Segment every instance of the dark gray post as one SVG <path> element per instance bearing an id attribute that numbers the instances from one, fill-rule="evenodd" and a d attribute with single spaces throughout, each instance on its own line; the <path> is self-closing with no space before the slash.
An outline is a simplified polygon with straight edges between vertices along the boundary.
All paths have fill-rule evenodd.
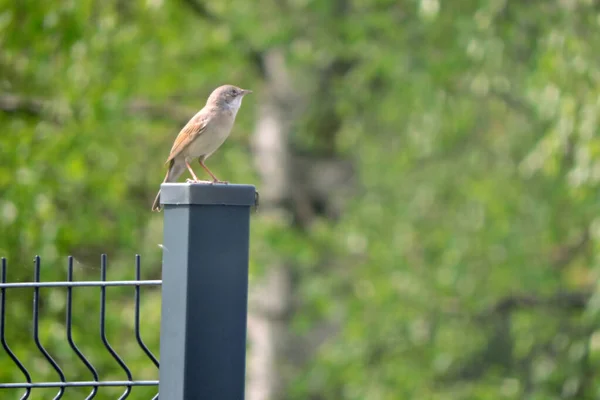
<path id="1" fill-rule="evenodd" d="M 164 226 L 162 284 L 162 313 L 160 343 L 160 375 L 159 394 L 161 400 L 244 400 L 249 246 L 249 224 L 251 207 L 255 202 L 255 187 L 247 185 L 173 184 L 161 185 L 161 202 L 164 206 Z"/>

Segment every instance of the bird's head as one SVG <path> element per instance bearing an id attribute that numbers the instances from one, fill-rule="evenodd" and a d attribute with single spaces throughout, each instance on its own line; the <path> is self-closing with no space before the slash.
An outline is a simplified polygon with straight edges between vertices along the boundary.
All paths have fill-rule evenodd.
<path id="1" fill-rule="evenodd" d="M 243 98 L 246 94 L 252 93 L 252 90 L 245 90 L 233 85 L 223 85 L 214 90 L 209 97 L 206 104 L 213 104 L 221 107 L 225 107 L 235 109 L 239 109 Z"/>

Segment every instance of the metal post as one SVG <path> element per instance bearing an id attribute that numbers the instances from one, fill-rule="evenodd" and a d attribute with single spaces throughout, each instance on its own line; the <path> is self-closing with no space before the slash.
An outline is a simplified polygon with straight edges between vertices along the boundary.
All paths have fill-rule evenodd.
<path id="1" fill-rule="evenodd" d="M 160 343 L 160 375 L 159 392 L 161 400 L 244 400 L 248 280 L 249 234 L 250 209 L 255 202 L 255 187 L 250 185 L 168 184 L 161 185 L 161 202 L 164 206 L 164 227 L 162 283 L 162 313 Z"/>

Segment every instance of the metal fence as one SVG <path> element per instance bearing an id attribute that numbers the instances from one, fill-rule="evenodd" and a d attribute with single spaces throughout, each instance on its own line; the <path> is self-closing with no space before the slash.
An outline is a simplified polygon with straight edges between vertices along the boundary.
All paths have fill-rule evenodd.
<path id="1" fill-rule="evenodd" d="M 140 290 L 142 286 L 160 286 L 162 282 L 158 280 L 141 280 L 141 270 L 140 255 L 135 256 L 135 280 L 127 281 L 107 281 L 106 277 L 107 265 L 107 255 L 101 255 L 100 281 L 73 281 L 73 258 L 68 256 L 67 269 L 67 281 L 40 282 L 41 260 L 39 256 L 35 256 L 33 282 L 7 282 L 7 260 L 2 257 L 0 276 L 0 342 L 3 349 L 23 375 L 24 381 L 12 383 L 0 383 L 0 389 L 25 389 L 20 399 L 27 399 L 31 396 L 33 388 L 58 388 L 58 392 L 54 398 L 61 399 L 67 387 L 90 387 L 91 391 L 85 399 L 94 399 L 100 386 L 120 386 L 125 388 L 124 393 L 118 398 L 123 399 L 128 397 L 133 386 L 158 386 L 158 380 L 145 381 L 141 380 L 134 380 L 130 369 L 110 344 L 106 334 L 106 308 L 107 299 L 106 288 L 110 286 L 125 286 L 134 287 L 134 333 L 138 345 L 152 363 L 158 368 L 160 363 L 143 341 L 140 330 Z M 128 381 L 101 380 L 98 370 L 75 343 L 72 333 L 73 327 L 73 291 L 75 287 L 99 288 L 100 300 L 100 330 L 99 335 L 105 349 L 121 368 Z M 12 350 L 5 333 L 7 308 L 6 303 L 10 302 L 9 289 L 31 288 L 33 292 L 33 314 L 31 336 L 37 349 L 60 378 L 60 382 L 32 382 L 32 375 L 25 365 Z M 41 342 L 39 333 L 40 319 L 40 306 L 42 299 L 39 288 L 66 288 L 66 320 L 65 325 L 66 339 L 70 348 L 93 377 L 93 381 L 68 381 L 60 365 Z M 158 399 L 158 394 L 153 398 Z"/>
<path id="2" fill-rule="evenodd" d="M 24 376 L 21 382 L 0 382 L 0 398 L 6 398 L 2 393 L 5 389 L 22 390 L 21 399 L 29 399 L 37 388 L 57 388 L 57 393 L 51 398 L 60 400 L 70 388 L 90 388 L 86 399 L 95 399 L 101 387 L 120 387 L 124 389 L 119 399 L 129 398 L 134 386 L 157 386 L 163 400 L 217 399 L 222 400 L 242 400 L 244 396 L 249 230 L 250 209 L 257 199 L 255 187 L 245 185 L 217 185 L 163 184 L 161 199 L 164 205 L 163 280 L 142 280 L 140 255 L 135 256 L 135 280 L 115 281 L 107 280 L 107 256 L 101 255 L 100 281 L 75 281 L 73 273 L 73 257 L 68 257 L 66 281 L 45 282 L 40 280 L 41 260 L 35 257 L 32 282 L 7 282 L 8 261 L 2 257 L 0 276 L 0 347 Z M 159 371 L 159 380 L 136 380 L 129 367 L 108 340 L 106 329 L 107 303 L 107 286 L 133 287 L 134 291 L 134 331 L 135 341 L 150 363 L 159 368 L 159 361 L 144 342 L 140 326 L 141 288 L 150 286 L 161 287 L 162 305 L 160 340 L 161 367 Z M 120 367 L 127 380 L 122 381 L 102 379 L 102 373 L 77 345 L 73 337 L 73 323 L 74 287 L 100 291 L 99 334 L 103 347 Z M 69 381 L 61 366 L 43 344 L 40 335 L 40 320 L 41 288 L 66 288 L 65 337 L 68 347 L 94 378 L 89 381 Z M 11 301 L 11 289 L 30 288 L 33 292 L 33 308 L 31 337 L 35 348 L 60 379 L 55 382 L 33 382 L 31 371 L 12 349 L 6 334 L 8 305 Z M 152 399 L 158 399 L 158 392 Z"/>

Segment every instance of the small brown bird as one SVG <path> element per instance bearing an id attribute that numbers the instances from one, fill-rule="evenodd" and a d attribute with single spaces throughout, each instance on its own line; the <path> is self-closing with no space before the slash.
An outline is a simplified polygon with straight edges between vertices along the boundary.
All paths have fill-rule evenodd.
<path id="1" fill-rule="evenodd" d="M 220 183 L 227 183 L 220 180 L 208 169 L 204 163 L 224 142 L 230 134 L 237 113 L 241 105 L 243 97 L 253 91 L 242 89 L 232 85 L 223 85 L 214 90 L 209 97 L 204 107 L 185 125 L 176 138 L 166 163 L 169 167 L 163 183 L 168 182 L 175 182 L 187 168 L 194 179 L 187 182 Z M 194 158 L 198 158 L 200 164 L 212 178 L 212 182 L 199 180 L 189 164 Z M 160 189 L 152 206 L 152 211 L 160 211 Z"/>

